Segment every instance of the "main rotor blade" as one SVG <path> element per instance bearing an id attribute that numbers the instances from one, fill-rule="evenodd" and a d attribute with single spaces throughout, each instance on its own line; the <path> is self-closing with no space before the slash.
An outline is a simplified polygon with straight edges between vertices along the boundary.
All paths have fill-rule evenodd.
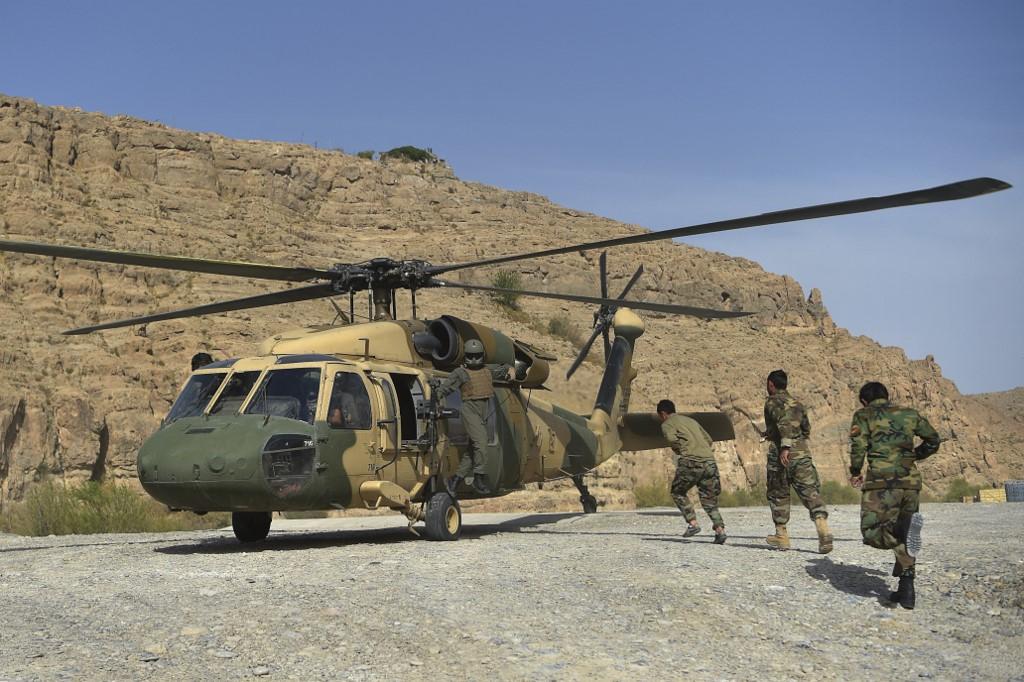
<path id="1" fill-rule="evenodd" d="M 0 240 L 0 251 L 14 252 L 72 259 L 215 274 L 230 276 L 272 280 L 300 282 L 321 279 L 334 279 L 336 274 L 326 270 L 204 259 L 66 246 L 38 243 Z"/>
<path id="2" fill-rule="evenodd" d="M 507 293 L 524 296 L 573 301 L 598 305 L 621 307 L 692 316 L 707 319 L 720 319 L 741 317 L 753 315 L 753 312 L 746 312 L 726 311 L 671 304 L 665 304 L 652 302 L 604 298 L 569 294 L 516 290 L 481 285 L 469 284 L 435 279 L 430 281 L 436 286 L 503 293 Z"/>
<path id="3" fill-rule="evenodd" d="M 911 205 L 948 201 L 973 197 L 1008 189 L 1011 185 L 1000 180 L 989 178 L 976 178 L 931 188 L 877 197 L 871 197 L 765 213 L 753 216 L 656 231 L 538 251 L 446 266 L 437 266 L 431 270 L 433 274 L 441 274 L 460 269 L 498 264 L 527 259 L 557 255 L 576 251 L 605 248 L 752 227 L 858 213 Z"/>
<path id="4" fill-rule="evenodd" d="M 337 294 L 331 284 L 316 284 L 283 291 L 220 302 L 133 318 L 114 321 L 65 331 L 63 335 L 78 335 L 100 330 L 117 328 L 164 320 L 191 317 L 274 305 L 329 297 Z"/>
<path id="5" fill-rule="evenodd" d="M 566 376 L 567 381 L 572 376 L 588 355 L 591 348 L 597 337 L 603 331 L 607 331 L 600 325 L 595 327 L 589 339 L 585 342 L 572 364 L 567 371 Z"/>

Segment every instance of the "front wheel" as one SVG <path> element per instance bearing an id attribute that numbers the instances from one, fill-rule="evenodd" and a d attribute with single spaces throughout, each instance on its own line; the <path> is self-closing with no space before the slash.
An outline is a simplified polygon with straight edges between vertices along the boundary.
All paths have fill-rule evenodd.
<path id="1" fill-rule="evenodd" d="M 461 534 L 462 520 L 461 510 L 456 500 L 446 492 L 439 492 L 432 495 L 427 504 L 425 523 L 426 536 L 432 540 L 441 540 L 448 541 L 457 540 Z"/>
<path id="2" fill-rule="evenodd" d="M 232 512 L 232 527 L 237 539 L 244 543 L 261 541 L 268 536 L 272 520 L 272 512 Z"/>

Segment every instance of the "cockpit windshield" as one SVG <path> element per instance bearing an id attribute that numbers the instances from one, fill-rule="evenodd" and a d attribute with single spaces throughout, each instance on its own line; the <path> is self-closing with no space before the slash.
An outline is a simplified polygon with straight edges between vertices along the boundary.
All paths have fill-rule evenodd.
<path id="1" fill-rule="evenodd" d="M 232 414 L 237 412 L 262 372 L 254 371 L 238 372 L 232 373 L 219 397 L 210 410 L 210 414 Z"/>
<path id="2" fill-rule="evenodd" d="M 256 414 L 282 417 L 299 420 L 312 424 L 314 420 L 320 387 L 321 369 L 312 368 L 271 369 L 260 384 L 246 410 L 246 414 Z"/>
<path id="3" fill-rule="evenodd" d="M 190 377 L 184 388 L 173 404 L 166 418 L 164 423 L 168 424 L 179 419 L 186 417 L 198 416 L 202 413 L 221 384 L 227 372 L 217 373 L 197 374 Z"/>

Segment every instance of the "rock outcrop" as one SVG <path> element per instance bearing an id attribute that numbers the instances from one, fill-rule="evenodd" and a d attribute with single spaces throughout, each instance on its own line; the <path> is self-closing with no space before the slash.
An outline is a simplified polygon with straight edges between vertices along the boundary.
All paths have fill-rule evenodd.
<path id="1" fill-rule="evenodd" d="M 453 262 L 622 235 L 642 229 L 555 205 L 542 196 L 460 181 L 446 164 L 371 160 L 301 145 L 239 140 L 178 130 L 124 116 L 110 117 L 0 96 L 0 235 L 5 238 L 199 257 L 321 267 L 386 255 Z M 633 395 L 634 409 L 645 409 L 666 395 L 689 409 L 723 409 L 732 416 L 739 437 L 719 451 L 726 487 L 754 485 L 763 479 L 764 446 L 758 442 L 765 374 L 778 366 L 790 371 L 793 392 L 807 402 L 814 427 L 812 446 L 823 477 L 843 479 L 847 427 L 858 387 L 868 378 L 886 382 L 899 400 L 915 405 L 931 419 L 947 442 L 925 469 L 928 488 L 940 491 L 953 476 L 980 483 L 1024 475 L 1024 425 L 958 391 L 931 357 L 910 361 L 901 350 L 851 335 L 835 325 L 816 290 L 807 295 L 794 279 L 766 272 L 754 262 L 680 244 L 656 243 L 610 251 L 612 290 L 618 289 L 641 261 L 648 271 L 634 290 L 635 297 L 758 312 L 742 321 L 709 322 L 651 315 L 635 361 L 640 371 Z M 136 448 L 157 426 L 186 375 L 190 354 L 203 348 L 220 357 L 251 353 L 261 339 L 284 328 L 331 321 L 335 311 L 324 300 L 74 337 L 59 336 L 61 329 L 284 288 L 281 284 L 0 253 L 0 435 L 0 503 L 19 498 L 33 481 L 54 472 L 69 479 L 133 478 Z M 585 330 L 592 312 L 581 306 L 523 299 L 523 315 L 510 319 L 485 296 L 425 290 L 417 297 L 422 316 L 452 312 L 502 329 L 566 357 L 551 386 L 569 407 L 589 411 L 601 368 L 586 362 L 568 387 L 559 377 L 576 350 L 568 341 L 544 333 L 548 320 L 558 316 Z M 597 253 L 581 252 L 516 264 L 525 288 L 595 293 Z M 634 478 L 667 469 L 667 457 L 649 454 L 624 455 L 601 469 L 600 481 L 626 505 Z M 489 283 L 493 270 L 460 271 L 466 281 Z"/>

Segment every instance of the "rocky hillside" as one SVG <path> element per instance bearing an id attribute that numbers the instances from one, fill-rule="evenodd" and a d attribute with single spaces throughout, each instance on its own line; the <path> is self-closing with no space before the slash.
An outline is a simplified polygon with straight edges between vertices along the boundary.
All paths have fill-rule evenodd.
<path id="1" fill-rule="evenodd" d="M 461 181 L 445 164 L 376 161 L 299 145 L 240 140 L 176 130 L 125 116 L 110 117 L 0 96 L 0 234 L 3 238 L 316 267 L 386 255 L 452 262 L 621 235 L 641 229 L 556 205 L 541 196 Z M 814 452 L 824 477 L 842 479 L 847 427 L 858 387 L 868 378 L 886 382 L 900 400 L 921 408 L 948 441 L 924 469 L 930 489 L 941 490 L 953 476 L 980 483 L 1024 476 L 1024 426 L 973 397 L 961 395 L 932 358 L 909 360 L 899 348 L 885 347 L 836 327 L 816 290 L 807 295 L 794 279 L 765 272 L 757 263 L 684 245 L 662 243 L 615 249 L 609 254 L 615 290 L 641 261 L 648 271 L 634 291 L 641 298 L 758 311 L 752 319 L 712 322 L 647 315 L 648 331 L 638 347 L 634 409 L 648 408 L 663 396 L 694 410 L 721 409 L 732 415 L 739 438 L 721 447 L 720 458 L 727 488 L 763 481 L 764 447 L 757 439 L 766 373 L 779 366 L 790 371 L 793 391 L 811 408 Z M 106 320 L 271 291 L 279 284 L 0 254 L 0 434 L 0 503 L 19 498 L 33 481 L 51 473 L 74 479 L 133 476 L 138 445 L 157 426 L 187 372 L 188 357 L 201 348 L 221 357 L 251 352 L 262 338 L 284 328 L 331 321 L 334 309 L 322 301 L 75 337 L 59 336 L 60 330 Z M 506 329 L 513 335 L 569 358 L 576 352 L 570 341 L 542 332 L 555 316 L 585 330 L 592 312 L 582 306 L 524 299 L 523 314 L 511 319 L 485 296 L 424 290 L 418 298 L 424 316 L 448 312 Z M 595 292 L 597 253 L 583 252 L 518 264 L 525 288 Z M 629 505 L 633 479 L 668 470 L 664 454 L 623 455 L 601 469 L 600 483 L 611 503 Z M 598 384 L 599 366 L 586 362 L 569 387 L 557 376 L 551 385 L 570 407 L 588 411 Z M 464 280 L 489 284 L 493 270 L 462 273 Z"/>

